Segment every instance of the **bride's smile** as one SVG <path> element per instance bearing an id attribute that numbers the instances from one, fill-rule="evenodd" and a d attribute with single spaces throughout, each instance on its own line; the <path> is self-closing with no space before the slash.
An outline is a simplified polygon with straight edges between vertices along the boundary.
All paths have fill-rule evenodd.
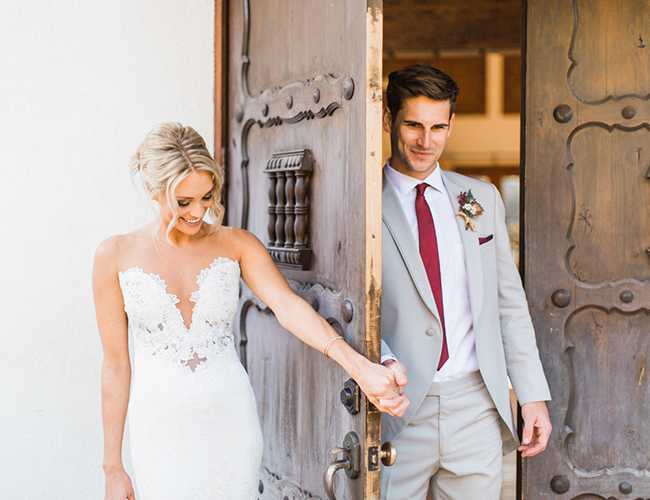
<path id="1" fill-rule="evenodd" d="M 166 192 L 153 196 L 153 199 L 159 202 L 162 223 L 161 228 L 162 234 L 158 234 L 164 239 L 168 226 L 178 217 L 169 235 L 177 243 L 190 237 L 197 235 L 200 231 L 205 214 L 214 203 L 214 198 L 212 192 L 214 185 L 211 175 L 203 171 L 192 171 L 176 186 L 173 192 L 173 196 L 168 196 Z"/>

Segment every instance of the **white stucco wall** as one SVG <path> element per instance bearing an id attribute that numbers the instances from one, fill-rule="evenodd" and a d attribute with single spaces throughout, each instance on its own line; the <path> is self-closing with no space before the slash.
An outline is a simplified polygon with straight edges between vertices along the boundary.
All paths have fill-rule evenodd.
<path id="1" fill-rule="evenodd" d="M 128 162 L 137 145 L 157 122 L 176 121 L 196 127 L 213 149 L 213 57 L 214 3 L 210 0 L 31 0 L 1 0 L 0 5 L 0 500 L 83 500 L 103 498 L 102 439 L 100 404 L 101 347 L 94 317 L 90 280 L 93 254 L 100 241 L 113 234 L 130 231 L 150 221 L 151 213 L 130 182 Z"/>

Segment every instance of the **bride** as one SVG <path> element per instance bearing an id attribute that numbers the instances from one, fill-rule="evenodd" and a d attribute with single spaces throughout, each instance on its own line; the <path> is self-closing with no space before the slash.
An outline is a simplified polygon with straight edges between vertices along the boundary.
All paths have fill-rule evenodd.
<path id="1" fill-rule="evenodd" d="M 104 431 L 104 468 L 106 479 L 106 500 L 135 500 L 133 485 L 122 464 L 122 445 L 126 414 L 129 407 L 130 444 L 140 500 L 254 500 L 262 451 L 262 437 L 253 393 L 247 374 L 238 359 L 233 342 L 232 323 L 237 308 L 239 277 L 272 309 L 280 324 L 303 341 L 338 362 L 380 410 L 401 417 L 409 403 L 400 388 L 407 382 L 404 374 L 370 362 L 347 345 L 306 302 L 294 294 L 261 242 L 246 230 L 220 226 L 224 210 L 220 202 L 222 174 L 197 131 L 176 123 L 156 125 L 139 147 L 132 163 L 132 174 L 141 180 L 160 213 L 154 222 L 130 234 L 114 236 L 103 242 L 96 252 L 93 273 L 93 287 L 97 319 L 104 352 L 102 371 L 102 411 Z M 130 363 L 128 333 L 132 334 L 133 370 Z M 207 212 L 214 224 L 202 221 Z"/>

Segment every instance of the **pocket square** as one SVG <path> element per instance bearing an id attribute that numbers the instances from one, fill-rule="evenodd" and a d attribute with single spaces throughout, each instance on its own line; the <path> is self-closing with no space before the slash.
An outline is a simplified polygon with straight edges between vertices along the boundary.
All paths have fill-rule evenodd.
<path id="1" fill-rule="evenodd" d="M 488 235 L 490 236 L 483 237 L 479 237 L 479 245 L 482 245 L 492 240 L 493 239 L 493 235 Z"/>

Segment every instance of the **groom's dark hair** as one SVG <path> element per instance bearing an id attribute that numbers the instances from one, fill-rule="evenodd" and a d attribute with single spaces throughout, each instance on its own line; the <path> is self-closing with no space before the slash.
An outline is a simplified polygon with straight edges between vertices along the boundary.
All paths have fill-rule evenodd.
<path id="1" fill-rule="evenodd" d="M 429 65 L 417 64 L 401 68 L 389 74 L 389 81 L 386 94 L 388 107 L 390 111 L 393 123 L 399 111 L 402 107 L 405 99 L 424 96 L 435 101 L 450 101 L 450 118 L 454 111 L 459 92 L 456 82 L 447 74 Z"/>

